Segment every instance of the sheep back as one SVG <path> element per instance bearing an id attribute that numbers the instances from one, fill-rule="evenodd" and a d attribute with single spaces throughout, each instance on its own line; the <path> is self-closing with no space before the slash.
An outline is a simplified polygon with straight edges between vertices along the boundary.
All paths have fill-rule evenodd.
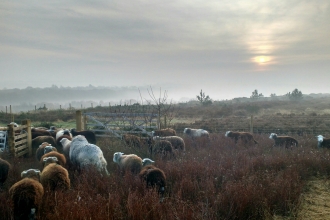
<path id="1" fill-rule="evenodd" d="M 11 167 L 10 163 L 9 162 L 5 160 L 0 158 L 0 186 L 7 180 L 9 171 Z"/>
<path id="2" fill-rule="evenodd" d="M 54 162 L 49 164 L 45 166 L 40 176 L 40 181 L 43 186 L 45 189 L 49 189 L 53 191 L 56 190 L 66 190 L 70 188 L 70 181 L 69 177 L 68 172 L 65 168 L 58 164 Z"/>
<path id="3" fill-rule="evenodd" d="M 164 129 L 156 130 L 152 132 L 153 136 L 158 136 L 162 137 L 167 136 L 175 136 L 177 135 L 175 130 L 170 128 L 168 128 Z"/>
<path id="4" fill-rule="evenodd" d="M 51 152 L 49 152 L 43 155 L 40 160 L 41 165 L 43 166 L 44 162 L 43 163 L 44 158 L 51 157 L 56 157 L 58 161 L 57 163 L 62 166 L 65 166 L 66 164 L 66 159 L 64 155 L 65 154 L 58 153 L 60 152 L 53 151 Z"/>
<path id="5" fill-rule="evenodd" d="M 80 131 L 76 131 L 76 129 L 71 129 L 70 131 L 73 137 L 77 136 L 78 135 L 82 135 L 86 138 L 88 142 L 92 144 L 96 144 L 96 136 L 94 132 L 92 131 L 86 130 Z"/>
<path id="6" fill-rule="evenodd" d="M 146 182 L 147 187 L 152 187 L 157 186 L 159 187 L 158 190 L 159 193 L 163 194 L 165 189 L 166 183 L 166 176 L 163 170 L 160 169 L 152 165 L 148 165 L 144 167 L 143 167 L 139 174 L 139 176 L 142 180 Z"/>
<path id="7" fill-rule="evenodd" d="M 118 163 L 121 170 L 127 172 L 125 171 L 129 171 L 135 174 L 137 174 L 141 171 L 142 167 L 142 159 L 136 155 L 134 154 L 131 154 L 127 155 L 121 155 L 115 162 L 115 159 L 114 158 L 114 162 Z"/>
<path id="8" fill-rule="evenodd" d="M 13 208 L 15 219 L 27 219 L 30 215 L 33 208 L 37 211 L 41 207 L 42 200 L 44 193 L 44 189 L 42 185 L 39 181 L 39 171 L 37 172 L 33 170 L 28 170 L 24 175 L 22 174 L 23 179 L 15 183 L 9 190 L 9 194 L 11 201 L 13 204 Z"/>
<path id="9" fill-rule="evenodd" d="M 40 144 L 36 151 L 36 157 L 37 161 L 41 161 L 40 160 L 42 156 L 43 154 L 44 156 L 44 150 L 46 146 L 53 146 L 47 142 L 42 142 L 44 143 Z"/>

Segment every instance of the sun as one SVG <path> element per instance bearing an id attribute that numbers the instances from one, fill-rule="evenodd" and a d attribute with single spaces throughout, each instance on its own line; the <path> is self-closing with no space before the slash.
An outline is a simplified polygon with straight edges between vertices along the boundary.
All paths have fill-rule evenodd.
<path id="1" fill-rule="evenodd" d="M 260 65 L 264 65 L 268 63 L 271 59 L 269 56 L 257 56 L 253 58 L 253 62 L 254 62 Z"/>

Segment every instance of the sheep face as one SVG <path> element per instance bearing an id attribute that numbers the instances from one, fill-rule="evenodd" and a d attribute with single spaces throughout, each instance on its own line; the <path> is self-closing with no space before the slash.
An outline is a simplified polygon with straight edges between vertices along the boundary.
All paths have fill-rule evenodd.
<path id="1" fill-rule="evenodd" d="M 44 150 L 44 154 L 45 154 L 49 152 L 53 151 L 53 147 L 50 145 L 49 145 L 45 147 Z"/>
<path id="2" fill-rule="evenodd" d="M 58 161 L 57 157 L 45 157 L 44 159 L 43 157 L 43 162 L 44 164 L 49 163 L 57 163 Z"/>
<path id="3" fill-rule="evenodd" d="M 324 138 L 322 135 L 317 135 L 319 136 L 316 136 L 318 140 L 319 143 L 322 143 Z"/>
<path id="4" fill-rule="evenodd" d="M 119 163 L 119 160 L 122 155 L 124 155 L 124 153 L 120 152 L 116 152 L 115 154 L 114 152 L 113 158 L 113 162 L 118 163 Z"/>
<path id="5" fill-rule="evenodd" d="M 232 131 L 227 131 L 225 134 L 226 137 L 229 137 L 231 132 Z"/>
<path id="6" fill-rule="evenodd" d="M 191 129 L 189 128 L 185 128 L 183 132 L 183 133 L 188 134 L 192 133 L 191 132 Z"/>
<path id="7" fill-rule="evenodd" d="M 40 175 L 40 170 L 38 169 L 30 169 L 23 171 L 21 174 L 21 178 L 35 178 L 39 179 Z"/>
<path id="8" fill-rule="evenodd" d="M 142 161 L 142 166 L 150 165 L 156 161 L 154 161 L 148 158 L 144 158 Z"/>
<path id="9" fill-rule="evenodd" d="M 277 134 L 273 133 L 271 133 L 269 137 L 270 139 L 274 139 L 277 138 Z"/>

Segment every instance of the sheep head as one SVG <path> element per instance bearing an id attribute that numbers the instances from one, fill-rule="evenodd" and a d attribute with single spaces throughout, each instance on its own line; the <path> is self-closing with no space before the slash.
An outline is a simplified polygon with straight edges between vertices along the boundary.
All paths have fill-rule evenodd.
<path id="1" fill-rule="evenodd" d="M 227 131 L 225 134 L 226 137 L 229 137 L 231 133 L 231 131 Z"/>
<path id="2" fill-rule="evenodd" d="M 44 154 L 45 154 L 52 151 L 57 151 L 57 149 L 50 145 L 49 145 L 45 147 L 44 150 Z"/>
<path id="3" fill-rule="evenodd" d="M 54 163 L 58 163 L 58 158 L 56 157 L 47 157 L 43 158 L 43 163 L 44 167 L 48 165 L 49 164 Z"/>
<path id="4" fill-rule="evenodd" d="M 116 152 L 115 154 L 114 152 L 113 158 L 113 162 L 118 163 L 119 163 L 119 160 L 122 155 L 124 155 L 124 153 L 120 152 Z"/>
<path id="5" fill-rule="evenodd" d="M 316 136 L 318 140 L 319 143 L 322 143 L 324 138 L 322 135 L 317 135 L 319 136 Z"/>
<path id="6" fill-rule="evenodd" d="M 154 161 L 149 158 L 144 158 L 142 161 L 142 166 L 150 165 L 151 164 L 155 162 L 156 161 Z"/>
<path id="7" fill-rule="evenodd" d="M 188 134 L 192 133 L 191 132 L 191 129 L 189 128 L 185 128 L 183 132 L 183 133 Z"/>
<path id="8" fill-rule="evenodd" d="M 21 178 L 30 178 L 39 180 L 40 176 L 40 170 L 38 169 L 30 169 L 23 171 L 21 174 Z"/>
<path id="9" fill-rule="evenodd" d="M 277 138 L 277 134 L 275 133 L 271 133 L 269 137 L 270 139 L 274 139 Z"/>

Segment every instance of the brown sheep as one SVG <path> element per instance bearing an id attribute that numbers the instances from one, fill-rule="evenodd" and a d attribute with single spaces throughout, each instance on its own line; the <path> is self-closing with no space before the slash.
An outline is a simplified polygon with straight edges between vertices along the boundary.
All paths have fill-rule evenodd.
<path id="1" fill-rule="evenodd" d="M 181 151 L 185 151 L 185 144 L 184 140 L 181 137 L 177 136 L 173 136 L 161 137 L 155 136 L 157 137 L 153 137 L 154 142 L 155 141 L 160 140 L 165 140 L 169 141 L 172 145 L 173 149 Z"/>
<path id="2" fill-rule="evenodd" d="M 284 144 L 285 148 L 291 147 L 293 145 L 298 146 L 298 141 L 292 137 L 288 136 L 277 136 L 277 134 L 273 133 L 272 132 L 269 138 L 274 140 L 275 143 L 274 144 L 272 147 L 277 146 L 283 146 Z"/>
<path id="3" fill-rule="evenodd" d="M 66 159 L 64 155 L 65 154 L 58 153 L 60 152 L 52 151 L 50 152 L 49 152 L 45 154 L 41 157 L 40 162 L 43 166 L 44 164 L 44 158 L 49 157 L 56 157 L 57 159 L 57 163 L 62 166 L 64 167 L 66 164 Z"/>
<path id="4" fill-rule="evenodd" d="M 57 145 L 54 138 L 51 136 L 39 136 L 32 139 L 32 150 L 35 151 L 42 143 L 46 142 L 54 147 L 57 147 Z"/>
<path id="5" fill-rule="evenodd" d="M 40 175 L 40 171 L 35 169 L 30 169 L 22 172 L 21 175 L 22 179 L 14 184 L 9 190 L 10 198 L 13 204 L 14 219 L 35 219 L 35 214 L 40 208 L 42 203 L 42 199 L 44 194 L 44 189 L 42 185 L 39 181 Z"/>
<path id="6" fill-rule="evenodd" d="M 141 170 L 143 165 L 142 164 L 142 159 L 136 155 L 134 154 L 124 155 L 124 153 L 120 152 L 116 152 L 113 156 L 113 162 L 117 163 L 119 166 L 120 170 L 124 172 L 129 171 L 135 174 L 138 174 Z"/>
<path id="7" fill-rule="evenodd" d="M 143 167 L 139 174 L 139 176 L 142 180 L 146 182 L 146 186 L 149 187 L 153 187 L 157 186 L 158 188 L 158 193 L 160 193 L 163 198 L 165 190 L 166 184 L 166 176 L 164 172 L 160 169 L 152 165 L 148 165 L 144 167 Z"/>
<path id="8" fill-rule="evenodd" d="M 68 190 L 70 187 L 70 181 L 69 177 L 68 172 L 65 168 L 58 164 L 59 162 L 57 158 L 58 157 L 44 157 L 43 160 L 44 168 L 40 176 L 40 181 L 44 188 L 45 189 L 50 189 L 51 191 L 58 190 Z"/>
<path id="9" fill-rule="evenodd" d="M 125 143 L 127 146 L 137 148 L 141 148 L 142 144 L 142 143 L 139 137 L 134 135 L 128 134 L 124 134 L 123 136 L 122 134 L 122 139 Z"/>
<path id="10" fill-rule="evenodd" d="M 73 137 L 78 135 L 82 135 L 85 136 L 85 137 L 89 143 L 94 144 L 96 144 L 96 136 L 94 132 L 92 131 L 87 130 L 81 131 L 76 131 L 76 129 L 71 129 L 70 131 Z"/>
<path id="11" fill-rule="evenodd" d="M 175 156 L 173 148 L 171 142 L 167 140 L 158 140 L 160 141 L 156 141 L 153 148 L 152 148 L 150 153 L 153 154 L 161 154 L 162 156 L 169 157 L 173 157 Z"/>
<path id="12" fill-rule="evenodd" d="M 8 161 L 5 160 L 0 158 L 0 185 L 1 187 L 6 180 L 7 180 L 9 171 L 11 167 L 11 166 Z"/>
<path id="13" fill-rule="evenodd" d="M 163 129 L 152 131 L 152 136 L 158 136 L 162 137 L 167 136 L 177 136 L 177 135 L 175 130 L 170 128 L 165 128 L 167 129 Z"/>
<path id="14" fill-rule="evenodd" d="M 230 138 L 234 140 L 235 142 L 236 143 L 237 143 L 239 139 L 245 144 L 247 144 L 251 142 L 252 141 L 255 143 L 253 144 L 258 144 L 258 143 L 254 138 L 252 134 L 248 132 L 239 132 L 227 131 L 225 135 L 225 136 Z"/>
<path id="15" fill-rule="evenodd" d="M 41 157 L 45 154 L 44 151 L 44 150 L 46 146 L 50 146 L 52 147 L 52 145 L 51 145 L 47 142 L 43 142 L 38 148 L 36 151 L 36 157 L 37 161 L 40 161 Z M 58 150 L 54 147 L 53 146 L 53 151 L 57 151 Z"/>

